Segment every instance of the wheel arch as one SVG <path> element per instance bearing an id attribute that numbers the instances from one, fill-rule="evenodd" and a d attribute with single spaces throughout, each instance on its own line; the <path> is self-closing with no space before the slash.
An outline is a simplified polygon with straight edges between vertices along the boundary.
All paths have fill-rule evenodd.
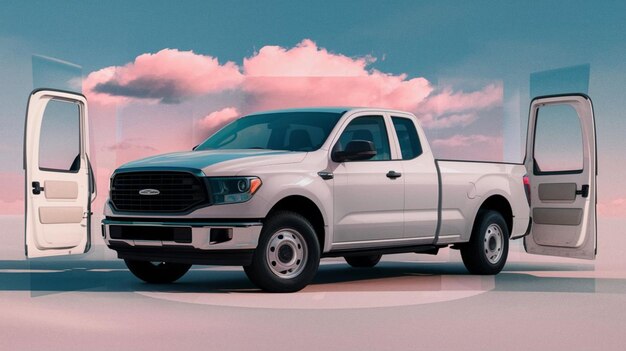
<path id="1" fill-rule="evenodd" d="M 298 213 L 304 217 L 310 222 L 314 229 L 319 242 L 321 251 L 323 251 L 324 246 L 326 243 L 326 226 L 323 214 L 315 202 L 307 197 L 300 195 L 290 195 L 281 199 L 275 204 L 272 207 L 265 218 L 269 218 L 274 213 L 281 210 L 285 210 Z"/>
<path id="2" fill-rule="evenodd" d="M 477 219 L 478 221 L 478 216 L 481 210 L 492 210 L 500 213 L 503 217 L 507 226 L 509 233 L 509 238 L 513 232 L 513 210 L 510 201 L 504 196 L 500 194 L 492 194 L 484 200 L 478 208 L 475 214 L 472 229 L 476 224 Z"/>

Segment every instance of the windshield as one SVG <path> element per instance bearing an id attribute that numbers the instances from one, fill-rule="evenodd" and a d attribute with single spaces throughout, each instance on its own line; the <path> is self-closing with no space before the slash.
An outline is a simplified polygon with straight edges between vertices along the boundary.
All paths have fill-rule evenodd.
<path id="1" fill-rule="evenodd" d="M 243 117 L 229 124 L 210 137 L 197 147 L 196 150 L 222 149 L 263 149 L 297 151 L 311 151 L 319 149 L 324 142 L 335 125 L 343 114 L 343 112 L 278 112 Z"/>

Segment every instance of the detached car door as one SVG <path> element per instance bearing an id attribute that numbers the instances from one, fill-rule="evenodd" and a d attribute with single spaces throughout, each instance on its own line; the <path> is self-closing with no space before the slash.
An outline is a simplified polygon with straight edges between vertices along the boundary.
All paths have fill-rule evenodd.
<path id="1" fill-rule="evenodd" d="M 79 94 L 50 90 L 37 90 L 30 94 L 27 108 L 24 145 L 25 193 L 25 242 L 26 256 L 30 258 L 37 257 L 79 254 L 86 253 L 90 249 L 91 202 L 95 196 L 95 184 L 88 158 L 89 141 L 88 136 L 87 102 L 85 97 Z"/>
<path id="2" fill-rule="evenodd" d="M 530 233 L 524 240 L 524 245 L 527 252 L 536 254 L 588 259 L 595 259 L 597 243 L 596 222 L 596 178 L 597 172 L 595 123 L 591 99 L 585 95 L 574 95 L 552 96 L 535 98 L 530 105 L 529 127 L 525 165 L 527 169 L 531 189 L 530 214 L 532 218 L 532 228 Z"/>

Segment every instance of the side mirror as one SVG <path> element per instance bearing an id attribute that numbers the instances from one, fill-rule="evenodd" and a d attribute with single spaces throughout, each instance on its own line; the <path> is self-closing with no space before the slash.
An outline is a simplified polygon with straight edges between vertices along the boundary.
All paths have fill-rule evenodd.
<path id="1" fill-rule="evenodd" d="M 376 155 L 376 150 L 373 142 L 364 140 L 351 140 L 347 145 L 343 151 L 333 151 L 331 157 L 333 161 L 337 162 L 366 160 L 370 159 Z"/>

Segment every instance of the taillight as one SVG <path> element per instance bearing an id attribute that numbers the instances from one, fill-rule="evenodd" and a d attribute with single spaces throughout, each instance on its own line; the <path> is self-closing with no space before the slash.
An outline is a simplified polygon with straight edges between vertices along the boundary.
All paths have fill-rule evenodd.
<path id="1" fill-rule="evenodd" d="M 524 175 L 523 178 L 523 183 L 526 196 L 528 204 L 529 204 L 530 207 L 531 199 L 531 193 L 529 177 L 526 175 Z"/>

